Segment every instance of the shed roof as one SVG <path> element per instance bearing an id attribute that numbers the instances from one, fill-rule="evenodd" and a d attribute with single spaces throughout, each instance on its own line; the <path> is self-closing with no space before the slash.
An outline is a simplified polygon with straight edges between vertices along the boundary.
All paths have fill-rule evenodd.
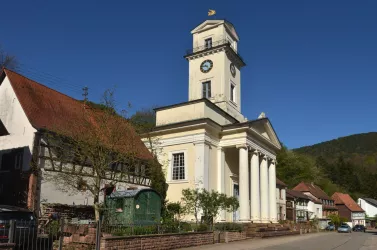
<path id="1" fill-rule="evenodd" d="M 130 190 L 116 191 L 109 195 L 108 197 L 111 198 L 129 198 L 136 197 L 142 193 L 143 192 L 153 192 L 159 195 L 160 194 L 153 189 L 149 188 L 144 188 L 146 189 L 138 189 Z"/>

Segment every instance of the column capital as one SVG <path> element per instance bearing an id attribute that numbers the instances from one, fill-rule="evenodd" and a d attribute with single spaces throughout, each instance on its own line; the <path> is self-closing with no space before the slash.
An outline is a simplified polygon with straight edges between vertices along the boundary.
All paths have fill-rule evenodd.
<path id="1" fill-rule="evenodd" d="M 276 165 L 277 163 L 276 159 L 270 159 L 270 164 L 272 164 Z"/>
<path id="2" fill-rule="evenodd" d="M 260 155 L 262 159 L 267 161 L 269 157 L 267 155 L 261 154 Z"/>
<path id="3" fill-rule="evenodd" d="M 247 144 L 240 144 L 236 145 L 236 147 L 237 149 L 242 148 L 248 149 L 248 148 Z"/>
<path id="4" fill-rule="evenodd" d="M 261 153 L 259 150 L 255 149 L 251 149 L 250 152 L 251 154 L 260 155 Z"/>

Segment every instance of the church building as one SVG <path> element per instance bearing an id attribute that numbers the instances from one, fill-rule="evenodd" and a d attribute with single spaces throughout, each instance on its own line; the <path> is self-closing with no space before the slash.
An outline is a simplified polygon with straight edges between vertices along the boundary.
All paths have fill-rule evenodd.
<path id="1" fill-rule="evenodd" d="M 247 120 L 241 111 L 241 69 L 246 65 L 238 52 L 239 37 L 232 23 L 225 20 L 207 20 L 202 23 L 192 30 L 193 40 L 193 48 L 186 52 L 185 58 L 189 65 L 189 86 L 188 101 L 155 109 L 156 113 L 156 128 L 150 135 L 153 140 L 143 139 L 147 145 L 149 141 L 156 141 L 155 146 L 159 148 L 158 156 L 160 163 L 164 165 L 168 186 L 167 199 L 171 202 L 180 201 L 182 196 L 182 190 L 186 188 L 202 188 L 210 190 L 215 190 L 228 196 L 236 196 L 239 200 L 240 206 L 238 210 L 232 213 L 222 212 L 216 221 L 261 222 L 277 222 L 278 218 L 276 182 L 276 154 L 282 148 L 279 140 L 268 118 L 262 113 L 257 119 Z"/>

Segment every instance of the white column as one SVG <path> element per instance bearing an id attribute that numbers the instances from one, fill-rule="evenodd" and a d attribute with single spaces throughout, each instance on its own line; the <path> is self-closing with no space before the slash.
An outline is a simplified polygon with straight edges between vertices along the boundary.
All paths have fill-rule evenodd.
<path id="1" fill-rule="evenodd" d="M 195 144 L 196 153 L 195 158 L 195 184 L 196 184 L 198 188 L 203 188 L 208 190 L 209 186 L 209 145 L 205 143 L 199 143 Z"/>
<path id="2" fill-rule="evenodd" d="M 273 160 L 271 160 L 269 165 L 268 172 L 269 178 L 268 176 L 269 182 L 269 213 L 270 221 L 277 223 L 277 211 L 276 192 L 276 170 L 275 161 Z"/>
<path id="3" fill-rule="evenodd" d="M 225 195 L 225 153 L 223 148 L 222 147 L 218 147 L 217 150 L 217 191 L 220 193 L 224 193 Z M 222 210 L 221 212 L 220 210 L 220 221 L 225 221 L 226 219 L 226 211 Z"/>
<path id="4" fill-rule="evenodd" d="M 239 194 L 240 216 L 240 221 L 248 221 L 250 220 L 249 205 L 249 184 L 248 163 L 248 150 L 245 144 L 241 146 L 237 146 L 238 149 L 239 147 Z"/>
<path id="5" fill-rule="evenodd" d="M 260 167 L 260 180 L 261 206 L 261 221 L 265 223 L 270 221 L 269 220 L 269 195 L 268 188 L 269 190 L 268 183 L 268 174 L 267 157 L 263 156 L 261 160 Z"/>
<path id="6" fill-rule="evenodd" d="M 251 199 L 251 221 L 256 222 L 260 222 L 261 218 L 260 217 L 260 184 L 259 177 L 260 179 L 259 162 L 259 152 L 255 150 L 251 155 L 250 166 L 250 177 L 251 183 L 250 187 Z"/>

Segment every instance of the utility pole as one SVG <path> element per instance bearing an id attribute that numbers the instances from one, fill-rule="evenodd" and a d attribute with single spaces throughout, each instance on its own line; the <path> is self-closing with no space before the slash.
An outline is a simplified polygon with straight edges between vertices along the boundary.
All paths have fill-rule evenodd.
<path id="1" fill-rule="evenodd" d="M 84 96 L 84 101 L 86 104 L 88 93 L 88 89 L 89 89 L 86 85 L 83 89 L 82 87 L 83 92 L 82 96 Z"/>

